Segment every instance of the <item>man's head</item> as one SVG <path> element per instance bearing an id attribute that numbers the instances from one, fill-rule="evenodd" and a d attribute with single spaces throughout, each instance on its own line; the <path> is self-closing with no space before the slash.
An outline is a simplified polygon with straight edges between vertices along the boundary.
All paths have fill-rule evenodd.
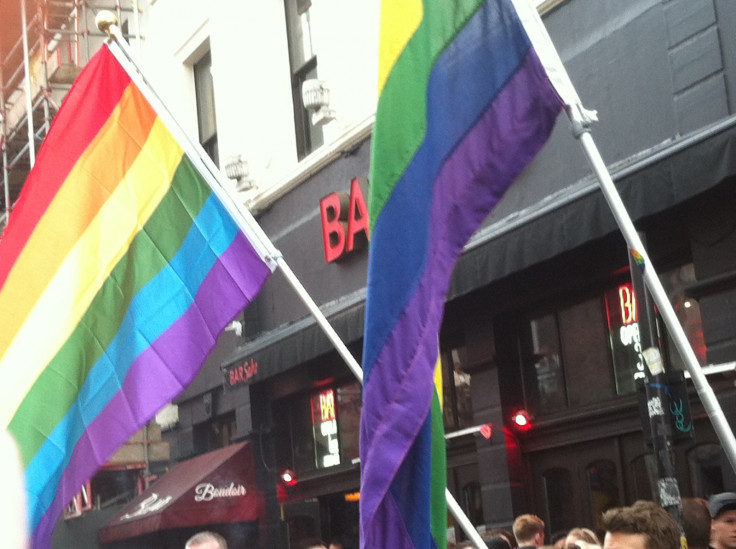
<path id="1" fill-rule="evenodd" d="M 705 500 L 697 498 L 682 498 L 682 525 L 688 545 L 688 549 L 707 549 L 710 543 L 711 519 L 707 503 Z"/>
<path id="2" fill-rule="evenodd" d="M 531 514 L 525 514 L 519 516 L 514 522 L 512 527 L 514 536 L 519 546 L 541 546 L 544 544 L 545 524 L 539 517 Z"/>
<path id="3" fill-rule="evenodd" d="M 728 492 L 712 495 L 708 503 L 711 519 L 711 545 L 716 549 L 736 549 L 736 493 Z"/>
<path id="4" fill-rule="evenodd" d="M 607 511 L 602 515 L 602 524 L 606 532 L 604 543 L 604 549 L 668 549 L 679 548 L 681 544 L 678 524 L 663 508 L 655 503 L 647 501 L 636 501 L 633 506 L 614 508 Z"/>
<path id="5" fill-rule="evenodd" d="M 187 541 L 185 545 L 185 549 L 228 549 L 226 540 L 219 534 L 209 531 L 204 531 L 196 534 Z"/>

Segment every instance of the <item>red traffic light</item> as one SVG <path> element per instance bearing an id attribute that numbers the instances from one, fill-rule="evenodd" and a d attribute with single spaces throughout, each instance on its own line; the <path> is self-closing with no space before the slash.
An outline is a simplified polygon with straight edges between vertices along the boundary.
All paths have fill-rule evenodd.
<path id="1" fill-rule="evenodd" d="M 512 416 L 512 422 L 515 428 L 520 431 L 524 431 L 528 430 L 532 428 L 532 423 L 530 414 L 526 410 L 522 409 L 515 412 Z"/>
<path id="2" fill-rule="evenodd" d="M 294 472 L 288 469 L 281 472 L 281 479 L 283 483 L 287 486 L 294 486 L 297 482 L 297 478 Z"/>

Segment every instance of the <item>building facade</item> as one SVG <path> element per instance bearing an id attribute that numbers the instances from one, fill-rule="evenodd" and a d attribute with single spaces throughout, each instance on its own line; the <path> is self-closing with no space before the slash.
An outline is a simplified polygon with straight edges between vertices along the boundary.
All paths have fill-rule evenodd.
<path id="1" fill-rule="evenodd" d="M 596 528 L 603 509 L 656 497 L 655 464 L 640 410 L 641 330 L 635 302 L 645 298 L 633 292 L 627 247 L 563 114 L 547 144 L 469 243 L 455 268 L 440 336 L 450 491 L 479 530 L 510 525 L 515 515 L 531 511 L 546 520 L 548 535 L 576 526 Z M 154 0 L 138 4 L 140 32 L 129 39 L 150 79 L 173 113 L 235 181 L 244 201 L 354 356 L 361 357 L 368 248 L 364 209 L 369 190 L 371 130 L 375 104 L 378 1 L 280 0 L 257 3 Z M 570 0 L 541 2 L 544 21 L 585 106 L 599 112 L 592 132 L 729 423 L 736 423 L 736 328 L 732 303 L 736 296 L 736 228 L 732 213 L 736 198 L 736 35 L 736 6 L 727 0 L 645 0 L 616 2 Z M 289 547 L 304 537 L 340 538 L 348 548 L 357 547 L 360 470 L 358 440 L 361 386 L 282 274 L 276 271 L 254 303 L 223 334 L 199 376 L 174 403 L 176 413 L 163 428 L 173 465 L 246 441 L 261 501 L 256 524 L 213 523 L 234 546 Z M 673 445 L 673 459 L 681 494 L 700 497 L 736 486 L 736 479 L 690 380 L 686 382 L 691 417 L 682 416 L 681 437 Z M 201 525 L 181 525 L 162 537 L 154 532 L 102 542 L 98 534 L 115 520 L 125 499 L 57 524 L 55 546 L 72 548 L 85 538 L 101 547 L 176 547 Z M 661 321 L 653 328 L 670 371 L 685 369 Z M 525 428 L 511 420 L 521 410 L 531 419 Z M 162 479 L 167 473 L 162 463 L 152 471 Z"/>

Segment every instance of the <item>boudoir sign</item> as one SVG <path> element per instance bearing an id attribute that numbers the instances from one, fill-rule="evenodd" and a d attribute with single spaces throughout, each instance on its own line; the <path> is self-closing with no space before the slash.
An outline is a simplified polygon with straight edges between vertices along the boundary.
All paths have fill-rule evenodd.
<path id="1" fill-rule="evenodd" d="M 247 492 L 246 488 L 242 484 L 236 485 L 232 481 L 228 487 L 216 487 L 210 483 L 201 483 L 196 486 L 194 491 L 195 491 L 194 499 L 196 502 L 211 501 L 216 498 L 229 498 L 245 496 Z"/>

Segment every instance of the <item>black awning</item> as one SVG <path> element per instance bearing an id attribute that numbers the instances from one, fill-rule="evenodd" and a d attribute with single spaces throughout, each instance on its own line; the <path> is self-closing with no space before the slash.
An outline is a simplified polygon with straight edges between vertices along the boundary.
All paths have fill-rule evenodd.
<path id="1" fill-rule="evenodd" d="M 473 238 L 455 267 L 447 299 L 460 297 L 495 281 L 618 230 L 615 220 L 595 180 L 591 178 L 577 183 L 507 218 L 493 221 L 482 228 Z M 661 212 L 710 189 L 736 173 L 736 118 L 724 122 L 721 128 L 706 130 L 690 138 L 681 140 L 612 171 L 612 176 L 632 219 L 636 220 Z M 248 378 L 247 382 L 258 382 L 333 350 L 333 346 L 311 317 L 272 331 L 241 347 L 222 363 L 227 387 L 231 371 L 256 362 L 258 372 Z M 363 333 L 364 293 L 352 296 L 348 305 L 338 305 L 333 314 L 324 312 L 346 345 L 361 340 Z"/>
<path id="2" fill-rule="evenodd" d="M 334 347 L 315 320 L 310 316 L 261 336 L 255 340 L 240 347 L 222 362 L 225 386 L 230 387 L 243 383 L 259 382 L 319 356 L 333 351 Z M 346 346 L 363 338 L 365 292 L 360 292 L 343 303 L 337 303 L 323 311 L 330 324 Z"/>
<path id="3" fill-rule="evenodd" d="M 264 507 L 263 494 L 256 486 L 251 444 L 245 442 L 223 448 L 179 463 L 112 518 L 99 532 L 100 542 L 107 543 L 139 536 L 162 530 L 235 522 L 251 522 L 263 517 Z"/>
<path id="4" fill-rule="evenodd" d="M 452 299 L 469 293 L 492 282 L 618 230 L 615 220 L 599 188 L 597 181 L 592 178 L 558 192 L 547 200 L 513 216 L 483 227 L 473 239 L 455 268 L 448 298 Z M 736 119 L 728 119 L 718 131 L 706 130 L 700 134 L 673 144 L 625 166 L 610 171 L 631 218 L 635 221 L 666 210 L 714 187 L 736 173 Z"/>

